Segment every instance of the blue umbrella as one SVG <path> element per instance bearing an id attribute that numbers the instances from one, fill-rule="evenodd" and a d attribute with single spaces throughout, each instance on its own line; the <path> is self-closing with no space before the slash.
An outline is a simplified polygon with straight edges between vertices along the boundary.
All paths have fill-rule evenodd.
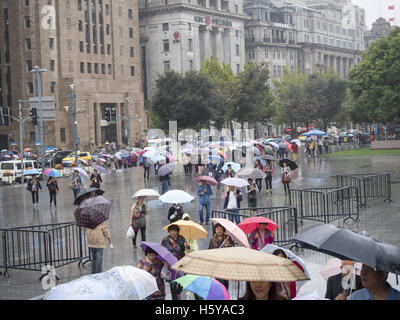
<path id="1" fill-rule="evenodd" d="M 232 170 L 235 172 L 236 172 L 240 171 L 241 167 L 241 165 L 237 163 L 231 162 L 227 163 L 222 167 L 222 169 L 224 172 L 229 168 L 226 166 L 231 165 Z"/>
<path id="2" fill-rule="evenodd" d="M 316 129 L 313 129 L 303 134 L 303 136 L 322 136 L 326 134 L 326 133 L 320 130 Z"/>
<path id="3" fill-rule="evenodd" d="M 7 153 L 9 151 L 5 149 L 4 149 L 0 151 L 2 152 L 0 153 Z"/>
<path id="4" fill-rule="evenodd" d="M 24 172 L 24 176 L 40 175 L 40 172 L 38 170 L 34 169 L 29 169 L 31 170 L 28 170 Z"/>
<path id="5" fill-rule="evenodd" d="M 158 154 L 157 154 L 155 155 L 154 155 L 150 158 L 152 162 L 157 163 L 155 162 L 164 161 L 166 160 L 166 157 Z"/>
<path id="6" fill-rule="evenodd" d="M 208 157 L 209 161 L 211 162 L 218 161 L 222 161 L 222 162 L 224 161 L 223 158 L 215 155 L 212 155 Z"/>
<path id="7" fill-rule="evenodd" d="M 257 160 L 259 160 L 262 166 L 265 166 L 266 165 L 266 161 L 259 156 L 258 157 L 254 157 L 253 159 L 255 163 Z"/>

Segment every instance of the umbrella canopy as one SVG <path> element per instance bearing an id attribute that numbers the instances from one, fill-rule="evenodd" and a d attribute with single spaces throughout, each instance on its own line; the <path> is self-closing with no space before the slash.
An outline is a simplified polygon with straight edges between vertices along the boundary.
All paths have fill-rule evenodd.
<path id="1" fill-rule="evenodd" d="M 295 143 L 299 146 L 297 147 L 301 147 L 301 141 L 298 139 L 294 139 L 293 138 L 292 143 Z"/>
<path id="2" fill-rule="evenodd" d="M 253 150 L 254 155 L 258 156 L 262 155 L 261 154 L 260 150 L 256 147 L 252 147 L 252 152 Z"/>
<path id="3" fill-rule="evenodd" d="M 22 151 L 28 152 L 32 150 L 31 148 L 26 148 Z"/>
<path id="4" fill-rule="evenodd" d="M 235 224 L 229 220 L 220 218 L 212 218 L 211 220 L 214 224 L 218 224 L 222 225 L 225 229 L 226 234 L 228 235 L 235 241 L 239 244 L 247 248 L 251 248 L 250 247 L 247 237 L 243 231 Z"/>
<path id="5" fill-rule="evenodd" d="M 9 151 L 6 149 L 4 149 L 0 151 L 2 153 L 7 153 Z"/>
<path id="6" fill-rule="evenodd" d="M 84 177 L 88 179 L 89 179 L 89 177 L 85 170 L 81 168 L 77 167 L 72 168 L 73 171 L 78 171 L 79 175 Z"/>
<path id="7" fill-rule="evenodd" d="M 225 185 L 232 186 L 239 188 L 245 187 L 249 185 L 249 184 L 246 180 L 239 178 L 227 178 L 220 182 Z"/>
<path id="8" fill-rule="evenodd" d="M 108 154 L 107 154 L 104 153 L 100 155 L 106 158 L 112 158 L 112 156 Z"/>
<path id="9" fill-rule="evenodd" d="M 175 204 L 189 203 L 194 200 L 194 197 L 184 191 L 180 190 L 171 190 L 159 197 L 159 200 L 165 203 Z"/>
<path id="10" fill-rule="evenodd" d="M 60 171 L 53 169 L 46 169 L 43 173 L 44 175 L 49 177 L 58 178 L 62 177 L 61 173 L 60 172 Z"/>
<path id="11" fill-rule="evenodd" d="M 250 217 L 252 218 L 247 218 L 242 221 L 242 222 L 238 224 L 238 227 L 244 231 L 242 232 L 249 234 L 253 232 L 255 230 L 259 228 L 260 224 L 267 224 L 266 229 L 272 232 L 274 232 L 278 227 L 278 226 L 274 221 L 264 217 Z"/>
<path id="12" fill-rule="evenodd" d="M 194 222 L 195 221 L 187 220 L 179 220 L 175 222 L 168 225 L 163 228 L 164 231 L 168 232 L 168 227 L 175 225 L 179 226 L 180 230 L 180 235 L 181 235 L 187 240 L 207 239 L 207 232 L 201 225 Z"/>
<path id="13" fill-rule="evenodd" d="M 84 276 L 69 282 L 57 286 L 48 291 L 44 296 L 42 300 L 141 300 L 158 291 L 158 287 L 155 277 L 146 271 L 132 266 L 119 266 L 111 269 L 106 272 L 102 273 Z"/>
<path id="14" fill-rule="evenodd" d="M 184 289 L 196 294 L 205 300 L 230 300 L 229 294 L 225 286 L 218 281 L 212 278 L 203 276 L 191 275 L 186 275 L 174 281 L 180 284 Z"/>
<path id="15" fill-rule="evenodd" d="M 223 163 L 224 159 L 220 156 L 216 155 L 209 155 L 208 158 L 209 161 L 212 162 L 220 162 L 222 161 Z"/>
<path id="16" fill-rule="evenodd" d="M 152 189 L 142 189 L 138 191 L 131 197 L 134 199 L 141 197 L 145 197 L 149 199 L 158 199 L 160 196 L 160 194 L 156 191 Z"/>
<path id="17" fill-rule="evenodd" d="M 231 162 L 228 162 L 227 164 L 226 162 L 222 168 L 222 169 L 224 172 L 228 169 L 228 165 L 231 165 L 232 170 L 236 172 L 239 172 L 241 168 L 241 165 L 239 163 Z"/>
<path id="18" fill-rule="evenodd" d="M 204 181 L 208 184 L 213 185 L 218 185 L 218 183 L 213 177 L 207 176 L 200 176 L 196 178 L 195 177 L 195 181 Z"/>
<path id="19" fill-rule="evenodd" d="M 295 170 L 299 167 L 298 166 L 294 161 L 288 159 L 284 159 L 279 161 L 279 166 L 282 167 L 283 167 L 283 163 L 286 163 L 287 165 L 290 169 L 291 170 Z"/>
<path id="20" fill-rule="evenodd" d="M 266 178 L 266 174 L 261 170 L 257 168 L 245 168 L 235 175 L 237 176 L 235 177 L 242 178 L 262 179 Z"/>
<path id="21" fill-rule="evenodd" d="M 288 149 L 288 145 L 285 143 L 281 143 L 277 146 L 279 146 L 279 149 Z"/>
<path id="22" fill-rule="evenodd" d="M 393 245 L 379 242 L 371 237 L 359 234 L 349 230 L 338 228 L 329 224 L 321 224 L 312 226 L 293 236 L 292 239 L 298 243 L 304 248 L 311 249 L 328 254 L 343 260 L 348 260 L 357 261 L 367 265 L 372 268 L 382 271 L 400 274 L 400 248 Z"/>
<path id="23" fill-rule="evenodd" d="M 94 229 L 100 224 L 105 221 L 109 219 L 109 216 L 111 207 L 111 203 L 101 196 L 95 196 L 97 197 L 87 199 L 83 201 L 79 207 L 75 210 L 74 215 L 78 226 L 87 228 Z"/>
<path id="24" fill-rule="evenodd" d="M 172 163 L 176 162 L 176 160 L 172 155 L 168 153 L 167 155 L 166 153 L 166 156 L 169 160 L 171 164 Z"/>
<path id="25" fill-rule="evenodd" d="M 307 132 L 302 134 L 302 135 L 307 137 L 308 136 L 322 136 L 326 134 L 326 133 L 320 130 L 316 129 L 313 129 Z"/>
<path id="26" fill-rule="evenodd" d="M 279 149 L 280 148 L 278 144 L 275 142 L 271 141 L 267 143 L 277 149 Z"/>
<path id="27" fill-rule="evenodd" d="M 279 160 L 273 156 L 269 154 L 265 154 L 261 156 L 260 159 L 265 160 L 274 161 Z"/>
<path id="28" fill-rule="evenodd" d="M 151 156 L 150 159 L 151 161 L 155 163 L 157 162 L 166 161 L 166 157 L 160 154 L 155 154 Z"/>
<path id="29" fill-rule="evenodd" d="M 173 170 L 175 165 L 170 163 L 171 164 L 166 164 L 159 168 L 157 175 L 161 177 L 162 176 L 164 176 L 168 174 L 172 173 Z"/>
<path id="30" fill-rule="evenodd" d="M 260 281 L 283 282 L 289 282 L 303 280 L 308 280 L 307 276 L 295 265 L 290 260 L 271 255 L 263 252 L 242 247 L 225 248 L 206 250 L 197 250 L 190 253 L 172 266 L 172 269 L 189 274 L 202 275 L 220 279 L 236 281 Z"/>
<path id="31" fill-rule="evenodd" d="M 328 261 L 324 268 L 320 272 L 321 276 L 327 281 L 329 277 L 342 273 L 341 267 L 342 263 L 342 260 L 337 258 L 333 258 L 329 260 Z M 359 262 L 355 262 L 354 265 L 354 270 L 356 275 L 360 275 L 362 266 Z"/>
<path id="32" fill-rule="evenodd" d="M 266 165 L 266 161 L 260 158 L 262 157 L 258 156 L 253 158 L 253 160 L 255 164 L 258 159 L 263 167 L 264 166 Z"/>
<path id="33" fill-rule="evenodd" d="M 75 205 L 80 205 L 83 200 L 86 196 L 86 195 L 92 193 L 94 190 L 96 193 L 96 195 L 102 195 L 106 192 L 102 190 L 97 188 L 88 188 L 90 189 L 86 189 L 80 192 L 74 202 Z"/>
<path id="34" fill-rule="evenodd" d="M 93 169 L 98 171 L 99 173 L 103 174 L 107 174 L 109 173 L 107 169 L 101 166 L 95 165 L 91 166 L 93 167 Z"/>
<path id="35" fill-rule="evenodd" d="M 30 169 L 30 170 L 25 171 L 23 175 L 26 176 L 40 175 L 40 172 L 38 170 L 34 169 Z"/>
<path id="36" fill-rule="evenodd" d="M 89 165 L 87 161 L 83 159 L 79 159 L 80 163 L 81 162 L 87 166 Z"/>

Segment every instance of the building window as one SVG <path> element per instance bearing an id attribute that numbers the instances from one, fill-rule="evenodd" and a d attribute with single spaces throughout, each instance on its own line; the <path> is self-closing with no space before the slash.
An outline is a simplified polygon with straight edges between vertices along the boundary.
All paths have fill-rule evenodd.
<path id="1" fill-rule="evenodd" d="M 25 0 L 25 6 L 29 6 L 29 0 Z"/>
<path id="2" fill-rule="evenodd" d="M 129 28 L 129 38 L 133 38 L 133 28 Z"/>
<path id="3" fill-rule="evenodd" d="M 189 60 L 189 70 L 193 70 L 193 60 Z"/>
<path id="4" fill-rule="evenodd" d="M 167 23 L 163 23 L 162 26 L 163 31 L 169 31 L 169 24 Z"/>
<path id="5" fill-rule="evenodd" d="M 108 64 L 108 74 L 111 75 L 112 73 L 112 65 L 110 64 Z"/>
<path id="6" fill-rule="evenodd" d="M 82 11 L 82 0 L 78 0 L 78 10 L 81 11 Z"/>
<path id="7" fill-rule="evenodd" d="M 235 30 L 235 37 L 238 38 L 239 36 L 239 31 L 237 30 Z"/>
<path id="8" fill-rule="evenodd" d="M 237 63 L 236 68 L 237 73 L 240 73 L 240 64 L 238 64 Z"/>
<path id="9" fill-rule="evenodd" d="M 235 11 L 235 13 L 238 13 L 238 5 L 234 5 Z"/>
<path id="10" fill-rule="evenodd" d="M 26 46 L 27 50 L 31 50 L 32 46 L 31 48 L 31 39 L 29 38 L 27 39 L 26 40 Z"/>
<path id="11" fill-rule="evenodd" d="M 50 60 L 49 63 L 50 71 L 55 71 L 55 60 Z"/>
<path id="12" fill-rule="evenodd" d="M 83 32 L 83 21 L 81 20 L 79 20 L 78 25 L 78 30 L 81 32 Z"/>
<path id="13" fill-rule="evenodd" d="M 106 26 L 106 35 L 110 35 L 110 26 L 108 23 Z"/>
<path id="14" fill-rule="evenodd" d="M 129 20 L 133 20 L 133 10 L 132 9 L 128 9 L 128 16 Z"/>
<path id="15" fill-rule="evenodd" d="M 236 56 L 239 56 L 240 54 L 240 50 L 239 45 L 236 45 Z"/>
<path id="16" fill-rule="evenodd" d="M 105 64 L 101 64 L 101 70 L 102 74 L 106 74 L 106 69 Z"/>
<path id="17" fill-rule="evenodd" d="M 169 52 L 169 40 L 167 39 L 165 40 L 163 40 L 163 51 L 165 52 Z"/>
<path id="18" fill-rule="evenodd" d="M 190 23 L 188 23 L 188 31 L 192 31 L 192 24 Z"/>
<path id="19" fill-rule="evenodd" d="M 25 24 L 26 28 L 30 28 L 30 16 L 25 16 Z"/>
<path id="20" fill-rule="evenodd" d="M 170 71 L 170 61 L 164 61 L 164 72 L 169 71 Z"/>
<path id="21" fill-rule="evenodd" d="M 80 72 L 83 73 L 84 73 L 84 71 L 85 67 L 84 62 L 80 62 Z"/>
<path id="22" fill-rule="evenodd" d="M 131 66 L 131 76 L 135 76 L 135 67 L 133 66 Z"/>
<path id="23" fill-rule="evenodd" d="M 99 72 L 99 66 L 97 62 L 96 64 L 95 62 L 94 67 L 95 74 L 98 74 Z"/>
<path id="24" fill-rule="evenodd" d="M 66 141 L 65 132 L 65 128 L 60 128 L 60 138 L 62 143 L 65 143 Z"/>
<path id="25" fill-rule="evenodd" d="M 134 57 L 134 47 L 130 47 L 130 57 Z"/>
<path id="26" fill-rule="evenodd" d="M 51 93 L 55 93 L 56 83 L 57 82 L 51 82 L 50 87 L 50 89 Z"/>
<path id="27" fill-rule="evenodd" d="M 193 41 L 192 39 L 188 39 L 188 51 L 191 52 L 193 51 L 192 45 Z"/>
<path id="28" fill-rule="evenodd" d="M 27 63 L 27 70 L 29 73 L 32 69 L 32 60 L 28 60 Z"/>
<path id="29" fill-rule="evenodd" d="M 91 63 L 87 63 L 87 73 L 92 73 L 92 64 Z"/>
<path id="30" fill-rule="evenodd" d="M 105 6 L 105 15 L 108 16 L 109 16 L 109 6 L 107 3 Z"/>
<path id="31" fill-rule="evenodd" d="M 84 45 L 83 41 L 80 41 L 79 44 L 80 52 L 84 52 Z"/>
<path id="32" fill-rule="evenodd" d="M 29 94 L 33 94 L 33 83 L 32 82 L 28 82 L 28 92 Z"/>
<path id="33" fill-rule="evenodd" d="M 54 49 L 54 38 L 49 38 L 49 49 L 52 49 L 50 50 Z"/>

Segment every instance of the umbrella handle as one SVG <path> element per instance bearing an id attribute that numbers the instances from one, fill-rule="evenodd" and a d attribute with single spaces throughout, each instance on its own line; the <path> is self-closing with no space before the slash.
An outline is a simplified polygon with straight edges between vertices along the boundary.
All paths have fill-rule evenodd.
<path id="1" fill-rule="evenodd" d="M 229 239 L 230 237 L 229 235 L 224 241 L 219 248 L 222 248 L 225 243 L 225 241 Z"/>

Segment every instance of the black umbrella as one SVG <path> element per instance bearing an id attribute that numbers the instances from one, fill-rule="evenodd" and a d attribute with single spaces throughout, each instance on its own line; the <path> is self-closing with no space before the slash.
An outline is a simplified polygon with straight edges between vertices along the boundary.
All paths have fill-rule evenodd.
<path id="1" fill-rule="evenodd" d="M 346 229 L 341 229 L 329 224 L 321 224 L 312 226 L 299 233 L 295 234 L 292 239 L 304 248 L 322 252 L 333 256 L 343 260 L 350 260 L 360 262 L 374 269 L 386 272 L 392 272 L 400 275 L 400 248 L 393 245 L 379 242 L 370 236 L 362 235 Z"/>
<path id="2" fill-rule="evenodd" d="M 299 167 L 298 166 L 294 161 L 288 159 L 284 159 L 279 161 L 279 166 L 282 167 L 283 167 L 283 163 L 286 162 L 287 166 L 291 169 L 289 170 L 295 170 Z"/>
<path id="3" fill-rule="evenodd" d="M 96 192 L 96 195 L 102 195 L 106 192 L 102 190 L 97 188 L 88 188 L 90 189 L 86 189 L 80 192 L 74 202 L 74 205 L 80 205 L 82 201 L 86 198 L 86 196 L 94 191 Z"/>
<path id="4" fill-rule="evenodd" d="M 261 156 L 260 159 L 274 161 L 278 160 L 273 156 L 269 154 L 265 154 Z"/>

